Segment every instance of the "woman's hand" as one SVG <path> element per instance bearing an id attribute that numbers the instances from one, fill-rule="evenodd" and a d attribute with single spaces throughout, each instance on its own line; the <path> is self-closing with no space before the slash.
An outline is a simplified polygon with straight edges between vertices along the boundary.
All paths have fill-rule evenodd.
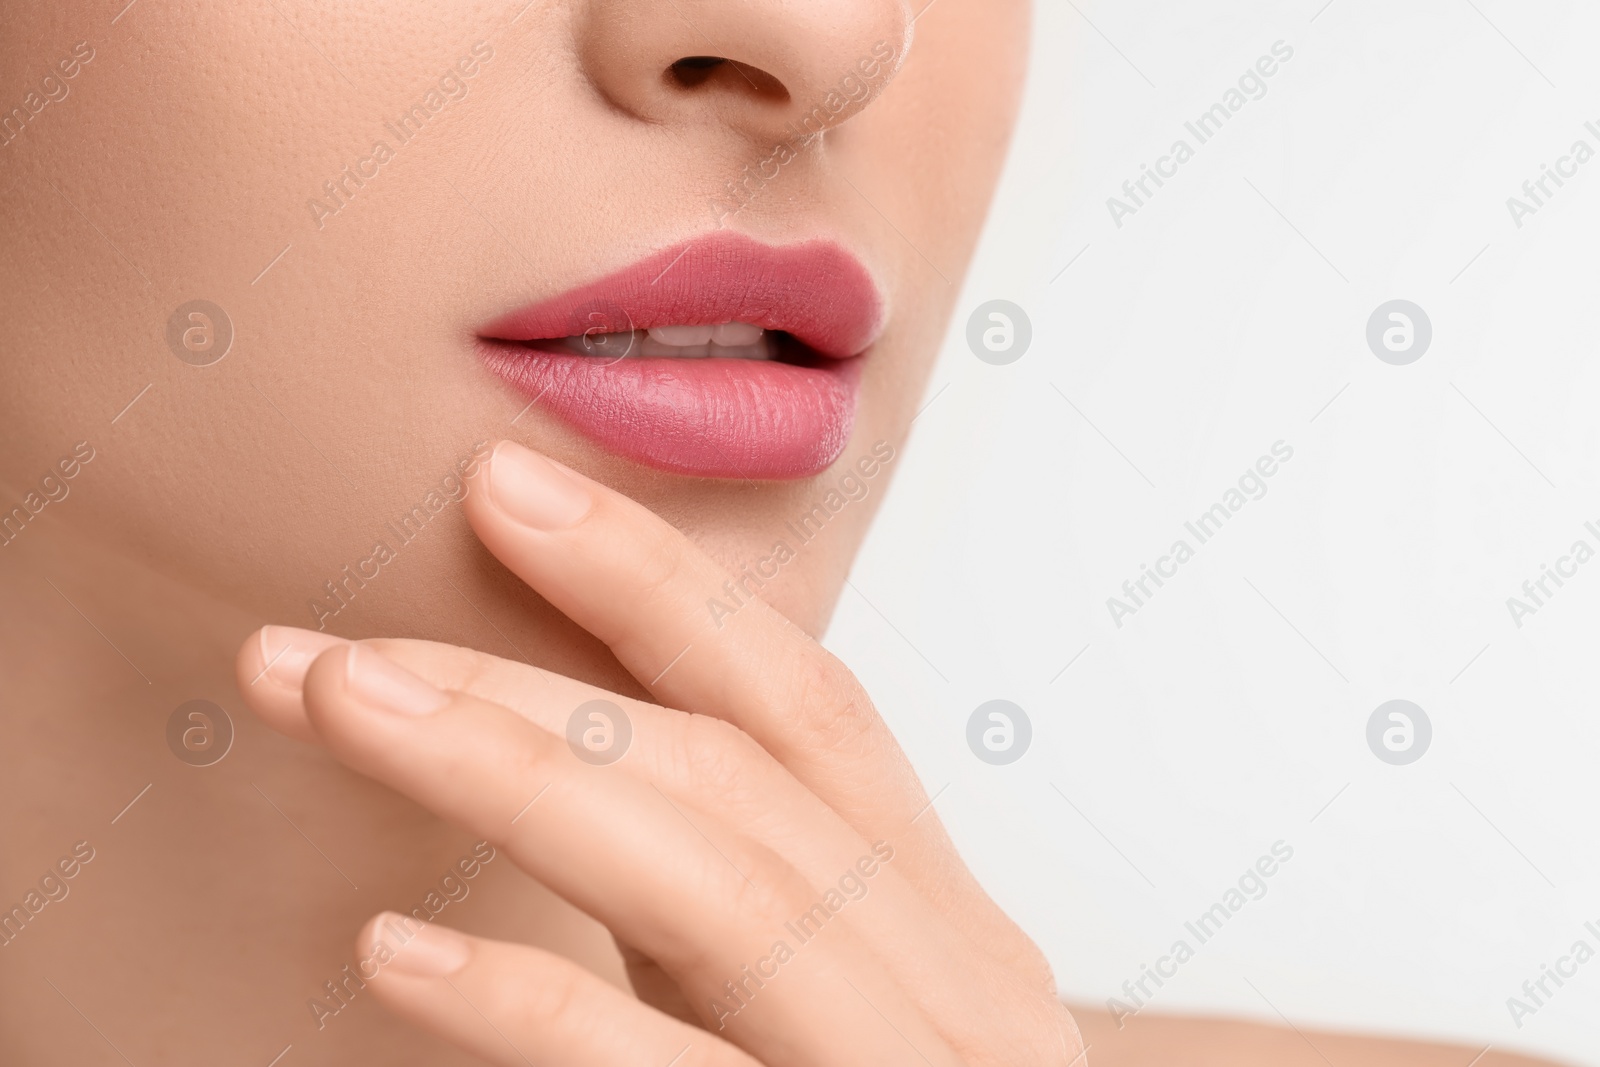
<path id="1" fill-rule="evenodd" d="M 358 935 L 357 956 L 379 970 L 368 986 L 398 1014 L 495 1064 L 708 1065 L 1059 1064 L 1081 1063 L 1082 1045 L 1040 952 L 983 893 L 952 847 L 907 761 L 850 671 L 758 598 L 715 620 L 707 601 L 728 603 L 727 574 L 673 528 L 638 504 L 512 443 L 501 442 L 463 506 L 487 548 L 534 590 L 604 642 L 656 701 L 641 702 L 518 663 L 447 645 L 394 639 L 350 643 L 309 631 L 267 627 L 239 653 L 241 688 L 254 709 L 277 729 L 326 746 L 338 759 L 501 848 L 519 867 L 609 927 L 624 949 L 638 1001 L 563 958 L 526 946 L 488 941 L 391 915 L 377 917 Z"/>

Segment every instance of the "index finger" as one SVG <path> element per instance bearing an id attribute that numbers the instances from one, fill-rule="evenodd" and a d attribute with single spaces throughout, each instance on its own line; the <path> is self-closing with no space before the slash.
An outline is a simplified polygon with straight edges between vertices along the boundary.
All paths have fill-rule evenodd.
<path id="1" fill-rule="evenodd" d="M 503 563 L 562 612 L 607 644 L 621 663 L 662 704 L 728 720 L 743 729 L 864 835 L 899 836 L 927 804 L 926 795 L 899 747 L 853 675 L 815 641 L 730 576 L 676 529 L 634 501 L 510 441 L 499 442 L 464 509 L 479 538 Z"/>
<path id="2" fill-rule="evenodd" d="M 641 505 L 513 442 L 500 441 L 464 505 L 470 522 L 485 545 L 509 568 L 566 615 L 603 641 L 660 704 L 725 719 L 746 732 L 866 840 L 896 840 L 902 872 L 948 914 L 962 914 L 965 925 L 991 953 L 1048 975 L 1038 950 L 986 896 L 958 856 L 909 762 L 854 676 L 837 659 L 750 591 L 733 613 L 713 612 L 707 603 L 729 597 L 729 575 L 676 529 Z"/>

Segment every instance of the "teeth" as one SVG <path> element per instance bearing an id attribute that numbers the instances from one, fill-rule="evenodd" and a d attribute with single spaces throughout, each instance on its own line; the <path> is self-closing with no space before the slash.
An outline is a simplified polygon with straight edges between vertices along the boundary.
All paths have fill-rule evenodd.
<path id="1" fill-rule="evenodd" d="M 711 342 L 714 332 L 719 328 L 711 325 L 683 326 L 659 326 L 650 328 L 648 332 L 650 338 L 664 345 L 680 347 L 695 347 L 704 346 Z"/>
<path id="2" fill-rule="evenodd" d="M 630 333 L 592 334 L 567 339 L 566 347 L 582 354 L 605 357 L 710 358 L 770 360 L 776 358 L 776 345 L 763 328 L 750 323 L 731 322 L 713 325 L 682 325 L 660 326 Z"/>
<path id="3" fill-rule="evenodd" d="M 710 345 L 728 348 L 743 348 L 756 344 L 764 335 L 764 329 L 751 323 L 729 322 L 715 325 L 681 325 L 652 327 L 648 331 L 649 339 L 663 346 L 691 349 L 700 349 Z"/>
<path id="4" fill-rule="evenodd" d="M 727 347 L 736 347 L 752 345 L 762 338 L 765 331 L 760 327 L 752 324 L 740 322 L 729 322 L 713 327 L 710 341 L 714 344 Z"/>

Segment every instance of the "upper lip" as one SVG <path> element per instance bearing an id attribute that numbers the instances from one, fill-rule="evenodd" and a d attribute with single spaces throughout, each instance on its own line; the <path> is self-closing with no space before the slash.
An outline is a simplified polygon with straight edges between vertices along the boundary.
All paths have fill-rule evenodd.
<path id="1" fill-rule="evenodd" d="M 786 245 L 768 245 L 732 231 L 720 231 L 661 250 L 630 266 L 559 295 L 506 313 L 479 331 L 484 339 L 522 342 L 648 329 L 653 326 L 745 322 L 787 333 L 820 355 L 841 359 L 860 354 L 874 342 L 884 321 L 884 302 L 871 275 L 858 259 L 835 242 L 819 238 Z"/>

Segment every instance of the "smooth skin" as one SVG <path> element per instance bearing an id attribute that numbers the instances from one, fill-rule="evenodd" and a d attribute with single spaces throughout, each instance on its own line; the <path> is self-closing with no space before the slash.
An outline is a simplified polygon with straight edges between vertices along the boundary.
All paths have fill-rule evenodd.
<path id="1" fill-rule="evenodd" d="M 173 0 L 0 0 L 0 115 L 25 108 L 0 150 L 0 497 L 9 509 L 84 441 L 95 456 L 0 554 L 0 677 L 5 679 L 0 890 L 11 901 L 79 839 L 96 859 L 0 955 L 0 1062 L 104 1067 L 274 1062 L 284 1067 L 458 1067 L 509 1054 L 477 1008 L 539 1027 L 536 1039 L 505 1026 L 526 1054 L 578 1060 L 670 1046 L 733 969 L 761 960 L 792 916 L 882 839 L 895 856 L 722 1032 L 688 1031 L 694 1055 L 833 1058 L 832 1037 L 884 1041 L 883 1019 L 816 986 L 846 976 L 926 1054 L 1065 1061 L 1074 1047 L 1035 951 L 970 882 L 890 738 L 849 675 L 816 649 L 893 466 L 710 640 L 691 644 L 671 623 L 671 589 L 736 574 L 833 486 L 832 478 L 754 484 L 669 477 L 602 452 L 487 373 L 473 350 L 476 328 L 509 309 L 568 290 L 721 224 L 773 244 L 827 238 L 852 250 L 884 288 L 886 328 L 863 367 L 860 408 L 846 462 L 906 441 L 1003 163 L 1029 54 L 1027 0 L 284 0 L 242 5 Z M 266 634 L 274 675 L 234 676 L 263 623 L 316 627 L 307 603 L 484 443 L 507 437 L 563 463 L 600 509 L 577 524 L 597 540 L 586 585 L 564 586 L 560 536 L 486 524 L 487 496 L 444 508 L 297 653 L 284 652 L 286 628 Z M 470 828 L 504 847 L 432 926 L 473 937 L 461 974 L 407 977 L 396 959 L 329 1019 L 307 1009 L 352 958 L 352 936 L 381 909 L 410 907 L 472 848 Z M 1107 1036 L 1081 1011 L 1095 1064 L 1294 1063 L 1290 1031 L 1160 1021 L 1164 1044 L 1141 1043 L 1154 1018 Z M 878 40 L 902 40 L 915 19 L 906 63 L 728 217 L 715 205 Z M 333 654 L 376 634 L 373 653 L 458 697 L 430 718 L 396 721 L 343 696 Z M 572 766 L 562 719 L 575 693 L 613 693 L 638 728 L 628 756 L 611 767 Z M 229 355 L 203 369 L 178 360 L 165 341 L 169 315 L 197 296 L 224 307 L 236 330 Z M 236 733 L 226 759 L 205 768 L 180 762 L 165 741 L 173 709 L 199 697 L 229 711 Z M 385 129 L 482 45 L 494 52 L 405 144 Z M 435 736 L 415 765 L 383 764 L 355 726 L 424 733 L 449 719 L 483 727 Z M 741 62 L 689 88 L 667 76 L 672 63 L 707 52 Z M 382 138 L 396 153 L 359 187 L 342 178 Z M 523 774 L 545 783 L 564 776 L 516 822 Z M 472 757 L 442 788 L 422 760 Z M 1396 1063 L 1427 1063 L 1413 1046 L 1383 1045 Z"/>
<path id="2" fill-rule="evenodd" d="M 1078 1064 L 1096 1044 L 1095 1062 L 1125 1065 L 1348 1062 L 1396 1067 L 1445 1067 L 1470 1061 L 1471 1051 L 1195 1020 L 1140 1019 L 1124 1031 L 1087 1011 L 1089 1045 L 1056 997 L 1051 972 L 1038 950 L 984 894 L 951 845 L 907 761 L 850 671 L 777 612 L 757 601 L 716 627 L 703 605 L 720 592 L 724 573 L 676 530 L 636 503 L 516 444 L 502 441 L 464 505 L 475 533 L 524 582 L 604 642 L 653 699 L 637 700 L 520 663 L 448 645 L 388 639 L 348 643 L 313 632 L 268 626 L 241 647 L 237 675 L 252 707 L 278 731 L 325 747 L 342 762 L 504 850 L 518 866 L 613 931 L 627 959 L 636 1001 L 559 955 L 377 914 L 356 938 L 355 957 L 378 961 L 369 985 L 393 1012 L 494 1064 L 914 1064 Z M 632 726 L 632 742 L 617 762 L 597 768 L 575 754 L 567 727 L 576 709 L 609 699 Z M 789 923 L 819 902 L 820 890 L 884 842 L 893 850 L 862 895 L 802 944 Z M 749 965 L 781 938 L 798 951 L 762 983 L 748 982 Z M 1490 1051 L 1475 1063 L 1509 1067 L 1536 1062 Z M 724 983 L 745 979 L 745 997 L 730 1001 Z"/>
<path id="3" fill-rule="evenodd" d="M 637 504 L 512 443 L 501 443 L 466 508 L 474 531 L 519 578 L 606 643 L 656 702 L 638 701 L 511 661 L 424 642 L 367 642 L 323 648 L 306 671 L 298 666 L 326 642 L 322 636 L 272 627 L 242 647 L 238 676 L 254 707 L 281 730 L 315 738 L 344 763 L 505 850 L 518 866 L 606 925 L 631 950 L 633 979 L 645 1003 L 633 1003 L 556 956 L 523 947 L 428 932 L 454 969 L 435 975 L 408 973 L 409 943 L 371 985 L 393 1010 L 493 1062 L 628 1064 L 658 1060 L 713 1064 L 1070 1064 L 1083 1050 L 1041 954 L 985 895 L 957 856 L 899 748 L 848 669 L 775 611 L 757 602 L 715 626 L 703 605 L 720 591 L 725 575 L 677 531 Z M 632 744 L 619 762 L 597 769 L 577 758 L 563 736 L 573 710 L 598 697 L 617 702 L 632 724 Z M 892 852 L 862 896 L 803 945 L 785 927 L 881 842 Z M 710 1005 L 729 1002 L 723 987 L 781 939 L 796 952 L 730 1019 Z M 358 939 L 357 954 L 370 957 L 379 919 Z M 443 996 L 447 978 L 462 996 Z"/>

